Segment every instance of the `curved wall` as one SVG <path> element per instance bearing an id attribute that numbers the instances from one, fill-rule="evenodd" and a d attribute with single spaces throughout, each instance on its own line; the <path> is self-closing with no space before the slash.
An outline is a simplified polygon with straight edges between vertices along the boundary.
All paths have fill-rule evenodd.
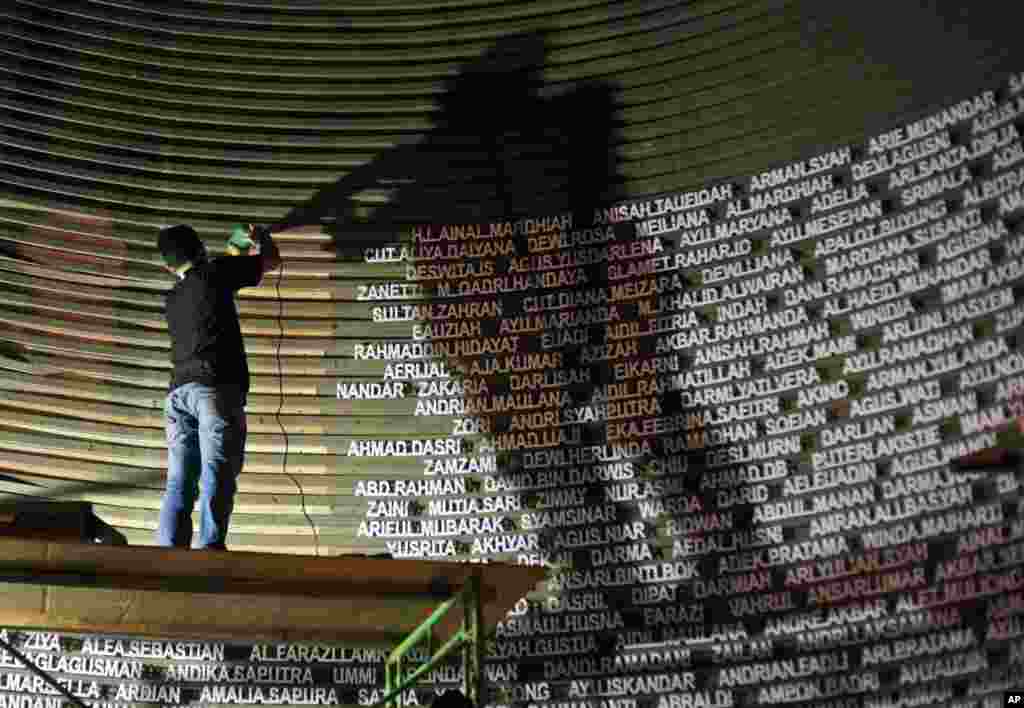
<path id="1" fill-rule="evenodd" d="M 239 299 L 254 378 L 248 452 L 229 543 L 233 549 L 328 554 L 363 552 L 552 564 L 551 584 L 497 631 L 490 673 L 506 689 L 494 702 L 623 705 L 909 705 L 996 693 L 1021 657 L 1019 474 L 957 472 L 949 460 L 996 442 L 991 429 L 1015 411 L 1019 377 L 1022 74 L 997 9 L 788 2 L 601 3 L 271 4 L 15 3 L 4 11 L 0 285 L 8 306 L 0 317 L 0 491 L 8 498 L 86 499 L 133 543 L 151 543 L 163 480 L 162 402 L 168 365 L 155 229 L 190 220 L 216 252 L 236 221 L 276 224 L 286 266 Z M 202 702 L 201 681 L 148 672 Z M 358 684 L 316 671 L 352 701 Z M 67 637 L 58 648 L 74 654 L 89 646 Z M 245 664 L 245 649 L 211 655 Z"/>

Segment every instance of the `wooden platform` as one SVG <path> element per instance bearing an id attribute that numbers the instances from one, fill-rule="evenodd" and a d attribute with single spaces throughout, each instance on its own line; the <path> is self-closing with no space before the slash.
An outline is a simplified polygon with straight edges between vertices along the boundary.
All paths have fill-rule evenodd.
<path id="1" fill-rule="evenodd" d="M 447 562 L 360 557 L 320 558 L 271 554 L 124 547 L 0 538 L 0 626 L 66 631 L 245 641 L 348 641 L 368 645 L 392 645 L 425 619 L 440 602 L 457 592 L 474 573 L 480 576 L 484 627 L 489 630 L 523 597 L 545 579 L 545 568 L 502 564 L 464 564 Z M 453 616 L 439 626 L 435 638 L 444 641 L 457 629 L 459 617 Z"/>

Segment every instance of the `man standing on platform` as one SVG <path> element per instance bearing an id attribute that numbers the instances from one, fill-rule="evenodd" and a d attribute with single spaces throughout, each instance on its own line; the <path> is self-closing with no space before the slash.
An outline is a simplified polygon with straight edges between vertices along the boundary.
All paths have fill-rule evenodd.
<path id="1" fill-rule="evenodd" d="M 236 488 L 236 479 L 242 468 L 247 428 L 244 408 L 249 387 L 249 373 L 234 295 L 239 289 L 258 285 L 265 274 L 281 265 L 280 254 L 267 229 L 250 227 L 250 236 L 259 247 L 259 254 L 208 259 L 204 245 L 191 225 L 177 225 L 160 230 L 157 243 L 166 267 L 178 280 L 165 297 L 166 315 L 171 342 L 172 373 L 169 392 L 165 404 L 165 420 L 168 448 L 168 478 L 159 518 L 157 541 L 160 546 L 187 548 L 193 543 L 191 515 L 196 499 L 200 497 L 200 524 L 197 548 L 226 550 L 225 541 Z"/>

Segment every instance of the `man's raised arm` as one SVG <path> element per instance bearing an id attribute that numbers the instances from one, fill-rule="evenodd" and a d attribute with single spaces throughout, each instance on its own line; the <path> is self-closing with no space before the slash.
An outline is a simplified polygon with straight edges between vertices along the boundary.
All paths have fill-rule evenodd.
<path id="1" fill-rule="evenodd" d="M 259 245 L 260 250 L 259 254 L 262 262 L 261 269 L 263 275 L 279 267 L 282 262 L 279 250 L 271 235 L 270 230 L 266 226 L 250 225 L 250 231 L 252 240 Z"/>

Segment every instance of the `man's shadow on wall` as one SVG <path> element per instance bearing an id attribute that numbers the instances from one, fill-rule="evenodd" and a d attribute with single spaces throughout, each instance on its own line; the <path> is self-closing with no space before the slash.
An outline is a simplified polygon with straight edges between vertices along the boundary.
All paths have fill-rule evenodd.
<path id="1" fill-rule="evenodd" d="M 419 225 L 474 224 L 486 230 L 490 224 L 571 214 L 571 225 L 517 230 L 512 237 L 515 251 L 492 258 L 497 276 L 511 273 L 513 260 L 529 263 L 534 272 L 572 274 L 559 284 L 539 283 L 521 290 L 464 294 L 435 302 L 476 301 L 501 314 L 485 320 L 475 339 L 496 339 L 508 334 L 508 320 L 531 314 L 526 300 L 553 296 L 569 303 L 590 303 L 604 299 L 605 305 L 579 304 L 545 310 L 541 314 L 576 313 L 608 307 L 614 286 L 621 284 L 605 257 L 588 261 L 588 255 L 639 239 L 633 222 L 610 214 L 609 207 L 625 199 L 616 148 L 620 141 L 613 84 L 596 80 L 556 91 L 542 85 L 541 74 L 547 52 L 541 35 L 504 37 L 479 59 L 467 64 L 447 84 L 433 130 L 416 143 L 392 148 L 295 207 L 273 230 L 318 223 L 333 236 L 330 246 L 341 260 L 361 260 L 367 248 L 395 245 L 399 235 Z M 565 419 L 565 407 L 596 410 L 609 403 L 599 393 L 616 380 L 613 367 L 629 360 L 655 358 L 655 336 L 642 337 L 635 351 L 603 359 L 592 355 L 606 346 L 610 355 L 623 341 L 608 322 L 573 323 L 545 333 L 559 335 L 571 330 L 581 336 L 554 337 L 543 347 L 541 329 L 519 338 L 533 354 L 553 355 L 542 368 L 515 373 L 471 373 L 472 358 L 444 357 L 449 369 L 460 372 L 467 393 L 485 386 L 489 397 L 525 394 L 537 402 L 540 391 L 518 387 L 514 379 L 538 373 L 544 376 L 543 392 L 557 394 L 530 409 L 475 414 L 494 439 L 516 431 L 515 417 L 523 412 L 556 417 L 560 422 L 519 431 L 563 435 L 571 441 L 545 445 L 545 450 L 623 444 L 608 437 L 609 420 L 574 423 Z M 652 452 L 632 462 L 660 477 L 688 468 L 686 489 L 673 496 L 699 496 L 704 451 L 667 452 L 660 440 L 648 438 Z M 635 499 L 622 499 L 612 479 L 586 482 L 577 502 L 583 508 L 612 507 L 614 519 L 599 525 L 619 527 L 641 521 Z M 569 549 L 556 541 L 556 528 L 538 531 L 539 557 L 569 560 L 568 572 L 589 570 L 612 561 L 595 561 L 589 545 Z M 644 608 L 634 603 L 630 587 L 592 587 L 588 593 L 610 610 L 619 610 L 628 629 L 644 630 Z M 499 476 L 512 480 L 525 469 L 524 450 L 506 449 L 496 455 Z M 623 629 L 600 633 L 596 648 L 585 652 L 591 657 L 610 657 L 622 650 Z M 449 291 L 453 296 L 471 279 L 443 274 L 423 283 L 428 294 Z M 389 189 L 392 198 L 366 215 L 355 199 L 362 191 Z M 677 394 L 656 394 L 663 417 L 684 411 Z M 521 660 L 519 679 L 542 678 L 543 661 Z M 647 522 L 649 544 L 655 547 L 655 528 L 682 514 L 670 512 Z M 536 507 L 543 495 L 531 490 L 519 494 L 524 511 Z M 640 316 L 635 300 L 620 307 L 626 320 Z M 591 234 L 567 246 L 557 240 L 558 234 Z M 655 550 L 654 562 L 671 559 L 671 546 Z M 474 264 L 482 259 L 454 257 L 437 262 Z M 527 259 L 569 254 L 562 262 Z M 712 512 L 716 502 L 711 495 L 701 505 Z M 670 632 L 656 630 L 650 637 L 656 642 Z M 650 254 L 637 254 L 633 260 L 649 260 Z M 653 374 L 644 374 L 648 392 Z M 712 623 L 709 610 L 703 624 Z"/>
<path id="2" fill-rule="evenodd" d="M 486 223 L 572 210 L 583 215 L 596 204 L 616 198 L 621 178 L 616 171 L 613 86 L 597 81 L 556 91 L 544 86 L 542 72 L 547 54 L 543 39 L 538 33 L 504 37 L 482 56 L 466 64 L 445 83 L 434 118 L 434 128 L 413 142 L 397 145 L 321 189 L 303 204 L 295 206 L 274 229 L 318 223 L 334 236 L 332 248 L 341 256 L 362 258 L 362 248 L 392 243 L 413 225 Z M 369 209 L 357 203 L 357 196 L 370 189 L 390 192 L 388 202 Z"/>

